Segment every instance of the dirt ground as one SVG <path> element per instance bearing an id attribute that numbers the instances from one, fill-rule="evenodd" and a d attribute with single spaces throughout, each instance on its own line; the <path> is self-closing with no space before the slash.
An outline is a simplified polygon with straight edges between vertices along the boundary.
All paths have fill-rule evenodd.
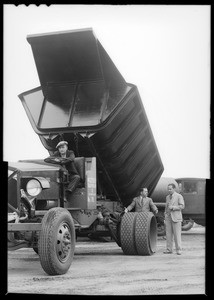
<path id="1" fill-rule="evenodd" d="M 94 241 L 84 238 L 78 238 L 76 245 L 75 256 L 69 271 L 65 275 L 57 276 L 48 276 L 43 270 L 40 264 L 38 255 L 31 249 L 20 249 L 12 252 L 8 252 L 8 293 L 53 294 L 88 295 L 156 295 L 167 294 L 171 295 L 176 294 L 205 294 L 205 228 L 197 225 L 187 232 L 182 232 L 182 241 L 183 251 L 181 257 L 174 253 L 169 255 L 163 254 L 166 242 L 163 237 L 158 237 L 156 253 L 151 256 L 125 256 L 122 251 L 114 241 L 102 242 Z"/>

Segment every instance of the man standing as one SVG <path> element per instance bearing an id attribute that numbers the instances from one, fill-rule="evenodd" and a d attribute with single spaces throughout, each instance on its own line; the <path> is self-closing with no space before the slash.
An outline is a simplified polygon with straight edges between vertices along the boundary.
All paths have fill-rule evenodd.
<path id="1" fill-rule="evenodd" d="M 61 165 L 68 170 L 70 177 L 70 182 L 66 190 L 67 193 L 72 193 L 75 189 L 79 183 L 80 179 L 80 177 L 78 173 L 74 164 L 74 160 L 75 156 L 73 151 L 72 150 L 68 150 L 68 142 L 66 141 L 61 141 L 56 145 L 57 150 L 53 155 L 48 157 L 49 158 L 44 159 L 44 161 L 50 163 L 59 164 Z"/>
<path id="2" fill-rule="evenodd" d="M 168 254 L 173 253 L 173 235 L 174 237 L 175 245 L 177 254 L 181 256 L 181 229 L 182 215 L 181 211 L 185 206 L 183 196 L 175 191 L 176 186 L 172 183 L 168 185 L 168 190 L 169 194 L 166 198 L 165 215 L 166 237 L 166 244 L 167 248 L 165 252 L 163 253 Z"/>
<path id="3" fill-rule="evenodd" d="M 151 211 L 155 214 L 159 213 L 158 212 L 158 210 L 156 206 L 153 202 L 151 198 L 147 197 L 148 195 L 148 189 L 144 187 L 140 189 L 140 194 L 139 196 L 134 198 L 131 204 L 126 208 L 125 207 L 125 212 L 127 212 L 131 211 L 134 207 L 135 211 L 136 212 L 149 212 Z"/>

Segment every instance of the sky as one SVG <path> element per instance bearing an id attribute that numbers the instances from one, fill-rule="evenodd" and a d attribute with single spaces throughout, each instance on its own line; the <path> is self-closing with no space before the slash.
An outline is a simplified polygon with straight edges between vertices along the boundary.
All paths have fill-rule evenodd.
<path id="1" fill-rule="evenodd" d="M 4 49 L 3 120 L 3 161 L 17 161 L 21 159 L 41 159 L 49 155 L 31 126 L 18 95 L 33 88 L 40 86 L 39 80 L 31 48 L 26 39 L 27 35 L 32 34 L 88 28 L 92 28 L 97 37 L 126 81 L 137 86 L 155 139 L 164 168 L 162 176 L 175 178 L 182 177 L 193 177 L 210 178 L 210 9 L 210 5 L 66 5 L 44 6 L 4 5 Z"/>

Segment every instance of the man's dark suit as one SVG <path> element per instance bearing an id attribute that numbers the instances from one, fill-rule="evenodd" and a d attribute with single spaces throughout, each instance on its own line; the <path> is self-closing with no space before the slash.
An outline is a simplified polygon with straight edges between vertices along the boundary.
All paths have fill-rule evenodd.
<path id="1" fill-rule="evenodd" d="M 158 210 L 155 204 L 153 203 L 152 199 L 148 197 L 142 198 L 139 196 L 137 197 L 135 197 L 132 202 L 127 208 L 128 211 L 130 211 L 134 208 L 136 213 L 137 212 L 148 211 L 146 212 L 153 211 L 155 214 Z"/>

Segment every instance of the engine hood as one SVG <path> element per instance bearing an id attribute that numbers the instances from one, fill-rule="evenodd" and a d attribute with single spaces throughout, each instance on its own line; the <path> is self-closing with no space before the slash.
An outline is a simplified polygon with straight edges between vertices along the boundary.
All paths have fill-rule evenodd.
<path id="1" fill-rule="evenodd" d="M 58 171 L 61 167 L 58 165 L 55 166 L 51 165 L 48 164 L 44 162 L 43 164 L 41 160 L 35 160 L 35 162 L 34 162 L 31 160 L 27 161 L 11 162 L 8 163 L 9 176 L 10 174 L 10 172 L 18 171 L 27 172 L 32 171 L 30 172 L 43 171 Z"/>

